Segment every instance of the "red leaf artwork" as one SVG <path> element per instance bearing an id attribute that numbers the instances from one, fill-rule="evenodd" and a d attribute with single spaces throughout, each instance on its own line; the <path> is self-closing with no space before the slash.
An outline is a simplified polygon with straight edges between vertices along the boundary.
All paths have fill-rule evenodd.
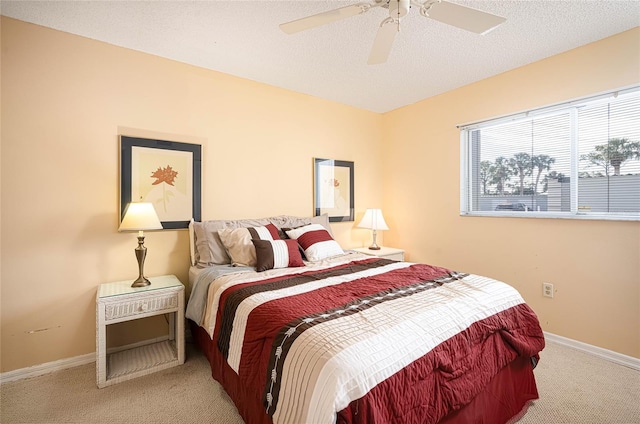
<path id="1" fill-rule="evenodd" d="M 178 172 L 173 170 L 169 164 L 166 168 L 159 167 L 156 171 L 152 173 L 151 178 L 156 178 L 156 181 L 153 182 L 152 185 L 156 185 L 164 182 L 172 186 L 176 177 L 178 174 Z"/>

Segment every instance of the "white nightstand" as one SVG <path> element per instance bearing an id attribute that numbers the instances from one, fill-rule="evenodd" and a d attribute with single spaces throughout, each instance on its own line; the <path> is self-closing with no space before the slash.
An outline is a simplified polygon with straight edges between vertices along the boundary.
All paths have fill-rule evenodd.
<path id="1" fill-rule="evenodd" d="M 367 247 L 360 248 L 356 248 L 352 249 L 352 250 L 369 255 L 392 260 L 399 261 L 404 261 L 404 250 L 395 248 L 381 246 L 380 250 L 372 250 Z"/>
<path id="2" fill-rule="evenodd" d="M 184 286 L 174 275 L 156 277 L 149 277 L 151 285 L 145 287 L 131 288 L 132 280 L 101 284 L 98 289 L 96 300 L 96 370 L 97 384 L 100 388 L 182 364 L 185 360 L 184 329 Z M 107 353 L 106 327 L 111 324 L 144 318 L 163 314 L 169 314 L 169 332 L 168 339 L 153 342 L 132 348 L 116 350 Z"/>

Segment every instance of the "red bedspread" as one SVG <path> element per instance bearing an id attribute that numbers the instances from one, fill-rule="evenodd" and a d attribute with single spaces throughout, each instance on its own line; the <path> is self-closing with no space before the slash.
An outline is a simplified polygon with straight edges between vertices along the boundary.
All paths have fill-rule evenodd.
<path id="1" fill-rule="evenodd" d="M 370 423 L 435 423 L 473 401 L 501 371 L 516 361 L 536 356 L 544 346 L 544 339 L 536 316 L 514 289 L 503 283 L 479 276 L 455 273 L 443 268 L 377 259 L 359 259 L 305 272 L 273 274 L 266 280 L 236 275 L 222 277 L 210 285 L 209 298 L 211 305 L 218 305 L 217 310 L 209 312 L 201 326 L 214 329 L 215 356 L 226 362 L 225 371 L 233 382 L 232 395 L 247 422 L 304 423 L 319 422 Z"/>

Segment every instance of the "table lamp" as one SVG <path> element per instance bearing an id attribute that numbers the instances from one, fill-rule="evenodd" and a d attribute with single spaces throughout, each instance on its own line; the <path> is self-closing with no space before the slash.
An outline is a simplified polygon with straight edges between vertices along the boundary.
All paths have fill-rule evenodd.
<path id="1" fill-rule="evenodd" d="M 369 249 L 374 250 L 380 250 L 380 248 L 376 242 L 377 230 L 387 230 L 389 229 L 383 217 L 381 209 L 367 209 L 362 219 L 356 227 L 371 229 L 373 232 L 373 242 Z"/>
<path id="2" fill-rule="evenodd" d="M 118 231 L 138 231 L 138 245 L 135 250 L 135 254 L 138 262 L 139 270 L 139 277 L 133 283 L 131 287 L 143 287 L 151 284 L 149 280 L 144 277 L 143 268 L 147 250 L 144 244 L 144 230 L 154 230 L 163 228 L 155 210 L 151 203 L 137 202 L 133 202 L 128 204 L 125 210 L 123 218 Z"/>

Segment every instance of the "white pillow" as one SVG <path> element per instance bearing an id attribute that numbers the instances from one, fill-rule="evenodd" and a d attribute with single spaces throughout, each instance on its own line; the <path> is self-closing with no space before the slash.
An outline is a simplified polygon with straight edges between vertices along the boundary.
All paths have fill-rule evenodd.
<path id="1" fill-rule="evenodd" d="M 286 234 L 292 239 L 296 240 L 304 252 L 307 259 L 312 262 L 322 260 L 334 256 L 344 254 L 343 250 L 338 243 L 334 240 L 326 229 L 321 224 L 312 224 L 286 231 Z"/>

